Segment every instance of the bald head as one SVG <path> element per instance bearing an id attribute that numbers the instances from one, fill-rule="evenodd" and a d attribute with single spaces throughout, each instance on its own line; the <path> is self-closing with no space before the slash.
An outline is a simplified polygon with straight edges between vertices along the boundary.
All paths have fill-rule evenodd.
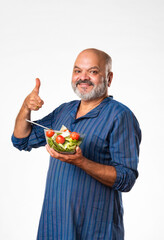
<path id="1" fill-rule="evenodd" d="M 107 72 L 110 72 L 112 68 L 112 60 L 110 56 L 106 53 L 103 51 L 93 48 L 90 48 L 86 49 L 79 53 L 81 54 L 77 55 L 79 56 L 83 54 L 87 54 L 86 55 L 90 53 L 92 53 L 96 55 L 97 55 L 97 56 L 100 60 L 102 63 L 106 65 L 106 68 Z"/>
<path id="2" fill-rule="evenodd" d="M 78 96 L 82 99 L 86 101 L 87 100 L 92 100 L 103 97 L 107 96 L 108 88 L 109 87 L 110 87 L 113 76 L 113 74 L 111 70 L 112 61 L 110 56 L 104 52 L 100 50 L 92 48 L 89 48 L 84 50 L 80 52 L 75 61 L 73 70 L 72 79 L 72 85 L 73 89 Z"/>

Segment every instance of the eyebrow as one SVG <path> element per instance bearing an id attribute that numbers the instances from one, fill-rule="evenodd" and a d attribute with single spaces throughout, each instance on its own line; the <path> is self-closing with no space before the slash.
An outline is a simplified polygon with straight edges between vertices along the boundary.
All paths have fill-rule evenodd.
<path id="1" fill-rule="evenodd" d="M 94 66 L 90 68 L 89 69 L 89 70 L 96 69 L 98 69 L 100 72 L 100 68 L 98 66 Z"/>
<path id="2" fill-rule="evenodd" d="M 87 70 L 98 69 L 100 72 L 100 68 L 98 66 L 94 66 L 92 67 L 91 67 Z M 76 68 L 81 69 L 81 68 L 75 65 L 74 68 L 75 69 Z"/>
<path id="3" fill-rule="evenodd" d="M 76 68 L 80 69 L 81 68 L 75 65 L 74 68 Z"/>

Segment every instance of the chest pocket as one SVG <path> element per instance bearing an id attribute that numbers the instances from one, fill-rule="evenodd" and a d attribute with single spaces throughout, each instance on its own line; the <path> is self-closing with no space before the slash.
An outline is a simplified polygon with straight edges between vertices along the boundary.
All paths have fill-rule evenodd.
<path id="1" fill-rule="evenodd" d="M 108 150 L 108 142 L 104 139 L 103 139 L 100 137 L 94 134 L 93 137 L 93 141 L 95 142 L 95 146 L 97 150 L 98 151 L 102 151 L 100 152 L 106 153 Z"/>
<path id="2" fill-rule="evenodd" d="M 87 142 L 85 144 L 86 152 L 88 153 L 86 157 L 97 162 L 105 164 L 108 164 L 111 158 L 110 156 L 109 147 L 109 143 L 106 139 L 102 139 L 101 137 L 96 135 L 96 134 L 91 135 L 93 136 L 88 136 L 86 140 Z"/>

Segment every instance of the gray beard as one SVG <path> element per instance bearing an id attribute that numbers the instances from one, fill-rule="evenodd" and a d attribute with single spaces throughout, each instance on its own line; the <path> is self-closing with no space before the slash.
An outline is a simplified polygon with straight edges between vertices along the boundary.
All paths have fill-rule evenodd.
<path id="1" fill-rule="evenodd" d="M 76 82 L 74 85 L 72 82 L 72 87 L 74 91 L 80 99 L 88 101 L 86 100 L 94 100 L 103 96 L 107 91 L 108 86 L 107 85 L 107 81 L 104 77 L 101 83 L 97 86 L 92 83 L 93 85 L 93 89 L 88 93 L 86 92 L 86 88 L 83 88 L 83 92 L 80 92 L 78 88 L 77 87 Z"/>

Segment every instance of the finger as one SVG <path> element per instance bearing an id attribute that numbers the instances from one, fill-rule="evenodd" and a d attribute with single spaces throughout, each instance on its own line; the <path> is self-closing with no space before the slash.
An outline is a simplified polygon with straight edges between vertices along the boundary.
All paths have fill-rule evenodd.
<path id="1" fill-rule="evenodd" d="M 48 153 L 50 154 L 50 148 L 48 144 L 45 145 L 47 146 L 45 146 Z"/>
<path id="2" fill-rule="evenodd" d="M 42 106 L 41 104 L 37 104 L 36 102 L 29 102 L 31 103 L 27 103 L 29 104 L 27 105 L 30 110 L 35 110 L 35 111 L 40 109 Z"/>
<path id="3" fill-rule="evenodd" d="M 51 156 L 51 157 L 61 160 L 59 161 L 68 162 L 69 161 L 69 157 L 66 155 L 61 154 L 57 152 L 47 144 L 46 146 L 46 150 L 48 151 Z"/>
<path id="4" fill-rule="evenodd" d="M 28 103 L 28 107 L 32 110 L 37 110 L 42 107 L 43 103 L 42 102 L 40 103 L 36 101 L 32 100 Z"/>
<path id="5" fill-rule="evenodd" d="M 39 93 L 39 91 L 41 83 L 39 78 L 36 78 L 35 82 L 36 81 L 35 89 L 34 87 L 33 91 L 36 92 L 38 95 Z"/>
<path id="6" fill-rule="evenodd" d="M 41 108 L 38 104 L 35 108 L 35 111 L 39 110 Z"/>
<path id="7" fill-rule="evenodd" d="M 46 145 L 46 149 L 51 156 L 52 157 L 54 157 L 50 147 L 47 143 Z"/>
<path id="8" fill-rule="evenodd" d="M 39 96 L 33 96 L 35 97 L 30 100 L 34 102 L 32 103 L 36 103 L 34 104 L 41 106 L 45 103 L 44 102 Z"/>
<path id="9" fill-rule="evenodd" d="M 77 146 L 76 149 L 76 153 L 79 154 L 81 153 L 81 150 L 79 146 Z"/>
<path id="10" fill-rule="evenodd" d="M 37 111 L 41 108 L 40 107 L 35 105 L 30 105 L 29 108 L 30 110 Z"/>
<path id="11" fill-rule="evenodd" d="M 39 97 L 36 99 L 38 104 L 41 106 L 44 104 L 44 101 Z"/>
<path id="12" fill-rule="evenodd" d="M 51 148 L 50 147 L 47 143 L 46 148 L 46 149 L 51 156 L 51 157 L 56 158 L 56 157 L 58 153 Z"/>

